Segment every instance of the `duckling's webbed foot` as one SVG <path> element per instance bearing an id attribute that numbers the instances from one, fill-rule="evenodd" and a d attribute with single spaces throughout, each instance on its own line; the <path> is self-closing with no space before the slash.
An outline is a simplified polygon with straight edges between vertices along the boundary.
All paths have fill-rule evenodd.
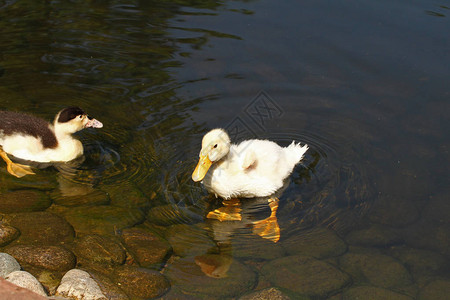
<path id="1" fill-rule="evenodd" d="M 10 174 L 20 178 L 26 175 L 33 175 L 35 174 L 30 166 L 28 166 L 12 162 L 7 155 L 1 148 L 0 150 L 0 155 L 7 165 L 7 170 Z"/>
<path id="2" fill-rule="evenodd" d="M 253 222 L 253 233 L 258 235 L 265 239 L 267 239 L 275 243 L 279 241 L 280 237 L 280 228 L 277 219 L 276 214 L 278 207 L 278 198 L 271 198 L 267 201 L 269 202 L 269 206 L 271 210 L 271 215 L 267 218 L 263 220 Z"/>

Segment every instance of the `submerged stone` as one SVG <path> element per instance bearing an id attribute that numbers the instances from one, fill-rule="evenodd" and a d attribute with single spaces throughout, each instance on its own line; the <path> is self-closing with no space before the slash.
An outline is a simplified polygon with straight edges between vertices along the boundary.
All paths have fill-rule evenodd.
<path id="1" fill-rule="evenodd" d="M 393 256 L 399 260 L 417 277 L 425 276 L 434 274 L 440 270 L 448 270 L 449 264 L 448 260 L 442 255 L 438 253 L 431 251 L 406 247 L 399 247 L 393 248 L 390 252 Z"/>
<path id="2" fill-rule="evenodd" d="M 124 229 L 121 236 L 127 249 L 130 251 L 140 266 L 146 268 L 155 267 L 159 268 L 171 251 L 171 246 L 167 241 L 149 230 L 141 228 L 131 228 L 127 229 Z"/>
<path id="3" fill-rule="evenodd" d="M 171 205 L 163 205 L 161 206 L 157 206 L 150 209 L 147 215 L 147 220 L 152 223 L 158 225 L 164 226 L 168 226 L 176 224 L 184 224 L 198 222 L 202 221 L 203 217 L 200 215 L 192 211 L 188 208 L 175 206 Z"/>
<path id="4" fill-rule="evenodd" d="M 256 259 L 265 260 L 271 260 L 279 258 L 285 256 L 285 250 L 280 243 L 275 243 L 269 240 L 260 238 L 259 236 L 248 236 L 240 237 L 240 235 L 237 239 L 233 239 L 232 246 L 233 256 L 240 258 L 246 258 L 254 260 Z"/>
<path id="5" fill-rule="evenodd" d="M 348 273 L 351 274 L 355 282 L 360 283 L 365 283 L 367 282 L 373 285 L 385 288 L 402 287 L 408 286 L 412 283 L 411 276 L 404 266 L 392 257 L 385 255 L 373 253 L 347 253 L 339 258 L 339 263 L 342 269 Z"/>
<path id="6" fill-rule="evenodd" d="M 0 247 L 4 246 L 10 243 L 16 239 L 20 234 L 20 232 L 14 227 L 6 225 L 0 224 Z"/>
<path id="7" fill-rule="evenodd" d="M 357 300 L 361 299 L 368 300 L 380 300 L 384 299 L 407 300 L 414 300 L 409 296 L 402 294 L 386 289 L 377 287 L 369 286 L 361 286 L 355 287 L 350 289 L 343 293 L 342 300 Z"/>
<path id="8" fill-rule="evenodd" d="M 347 249 L 346 243 L 332 230 L 325 228 L 317 228 L 315 229 L 301 232 L 289 238 L 282 242 L 282 245 L 289 255 L 302 255 L 311 256 L 319 259 L 324 258 L 338 256 L 344 253 Z"/>
<path id="9" fill-rule="evenodd" d="M 138 209 L 107 206 L 94 206 L 92 207 L 76 207 L 74 208 L 61 210 L 60 212 L 74 228 L 77 234 L 90 234 L 111 235 L 115 235 L 116 233 L 124 228 L 130 227 L 143 221 L 144 219 L 144 213 Z"/>
<path id="10" fill-rule="evenodd" d="M 71 196 L 57 194 L 55 193 L 52 198 L 54 203 L 58 205 L 69 207 L 85 206 L 89 206 L 104 205 L 109 203 L 109 199 L 107 194 L 99 190 L 94 190 L 86 194 L 78 195 L 69 195 Z"/>
<path id="11" fill-rule="evenodd" d="M 390 229 L 379 225 L 373 225 L 368 228 L 357 230 L 351 232 L 346 236 L 346 240 L 349 244 L 370 247 L 385 247 L 401 243 L 401 239 L 400 236 Z"/>
<path id="12" fill-rule="evenodd" d="M 21 265 L 25 264 L 44 269 L 58 271 L 65 271 L 75 267 L 76 259 L 73 253 L 66 249 L 60 246 L 42 246 L 20 245 L 8 247 L 5 251 L 14 257 Z"/>
<path id="13" fill-rule="evenodd" d="M 92 263 L 97 263 L 109 265 L 119 265 L 124 263 L 126 258 L 126 253 L 122 246 L 111 237 L 106 237 L 98 235 L 87 235 L 75 240 L 73 251 L 79 259 L 83 259 Z"/>
<path id="14" fill-rule="evenodd" d="M 1 194 L 0 201 L 0 213 L 32 212 L 33 211 L 43 211 L 51 205 L 51 201 L 49 197 L 44 193 L 40 191 L 34 190 L 15 190 L 17 191 L 12 191 Z"/>
<path id="15" fill-rule="evenodd" d="M 216 247 L 216 244 L 212 240 L 207 231 L 200 225 L 195 225 L 179 224 L 177 225 L 173 225 L 166 231 L 165 237 L 172 247 L 174 254 L 182 257 L 187 256 L 195 255 L 199 255 L 203 254 Z"/>
<path id="16" fill-rule="evenodd" d="M 55 214 L 46 211 L 44 212 L 37 212 L 19 213 L 11 217 L 9 221 L 10 225 L 20 230 L 21 234 L 18 240 L 19 241 L 24 244 L 29 244 L 33 243 L 38 244 L 59 244 L 71 242 L 73 239 L 75 234 L 72 226 L 63 218 Z"/>
<path id="17" fill-rule="evenodd" d="M 130 182 L 124 182 L 119 185 L 106 185 L 101 188 L 109 194 L 111 201 L 111 205 L 120 207 L 131 208 L 145 208 L 149 206 L 150 200 L 142 193 L 140 189 Z"/>
<path id="18" fill-rule="evenodd" d="M 189 295 L 195 295 L 199 297 L 212 298 L 229 298 L 239 296 L 252 289 L 256 283 L 256 274 L 247 266 L 230 257 L 225 257 L 222 259 L 216 254 L 211 254 L 198 257 L 192 256 L 180 259 L 176 261 L 168 266 L 165 273 L 174 287 Z"/>
<path id="19" fill-rule="evenodd" d="M 160 297 L 168 291 L 171 286 L 165 276 L 156 271 L 147 269 L 124 265 L 116 269 L 113 275 L 113 281 L 132 298 L 142 298 L 146 299 Z"/>
<path id="20" fill-rule="evenodd" d="M 410 201 L 402 196 L 395 196 L 387 194 L 383 194 L 375 200 L 371 209 L 369 215 L 370 220 L 376 223 L 393 227 L 403 227 L 414 222 L 419 216 L 419 212 L 414 203 Z"/>
<path id="21" fill-rule="evenodd" d="M 446 279 L 439 279 L 431 282 L 421 289 L 418 299 L 421 300 L 444 300 L 449 299 L 450 291 L 450 280 Z"/>
<path id="22" fill-rule="evenodd" d="M 336 292 L 350 283 L 352 278 L 330 264 L 316 259 L 312 257 L 300 255 L 295 255 L 274 260 L 265 264 L 261 270 L 262 275 L 270 281 L 274 286 L 294 292 L 299 296 L 316 297 L 326 297 Z"/>
<path id="23" fill-rule="evenodd" d="M 239 300 L 261 300 L 265 299 L 276 300 L 290 300 L 291 298 L 278 289 L 276 288 L 269 288 L 257 291 L 256 291 L 246 295 L 239 298 Z"/>

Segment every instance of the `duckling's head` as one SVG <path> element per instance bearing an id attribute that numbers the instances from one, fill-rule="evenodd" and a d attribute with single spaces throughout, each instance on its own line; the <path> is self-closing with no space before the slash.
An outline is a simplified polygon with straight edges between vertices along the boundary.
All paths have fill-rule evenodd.
<path id="1" fill-rule="evenodd" d="M 221 129 L 213 129 L 204 136 L 202 142 L 202 148 L 199 155 L 200 159 L 192 175 L 192 179 L 197 182 L 202 180 L 213 163 L 214 163 L 220 160 L 228 154 L 230 149 L 230 139 L 228 135 L 225 130 Z"/>
<path id="2" fill-rule="evenodd" d="M 57 115 L 54 122 L 54 126 L 55 130 L 59 133 L 66 134 L 71 134 L 81 130 L 88 127 L 99 128 L 103 127 L 103 124 L 97 120 L 88 116 L 81 108 L 77 107 L 69 107 L 60 111 Z"/>

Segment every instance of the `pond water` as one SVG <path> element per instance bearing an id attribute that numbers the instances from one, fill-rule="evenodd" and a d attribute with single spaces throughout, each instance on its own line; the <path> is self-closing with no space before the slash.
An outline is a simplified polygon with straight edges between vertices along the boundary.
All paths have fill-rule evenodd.
<path id="1" fill-rule="evenodd" d="M 29 112 L 50 121 L 63 106 L 77 105 L 105 124 L 102 129 L 88 129 L 76 134 L 85 146 L 85 155 L 74 163 L 36 168 L 36 175 L 17 179 L 8 174 L 2 162 L 0 176 L 1 224 L 19 229 L 21 236 L 2 245 L 1 252 L 14 253 L 21 246 L 46 247 L 56 245 L 75 254 L 77 267 L 93 273 L 110 298 L 229 299 L 274 293 L 295 299 L 351 299 L 373 295 L 382 299 L 444 299 L 450 290 L 449 167 L 450 5 L 444 1 L 232 1 L 0 1 L 0 109 Z M 223 221 L 207 218 L 207 213 L 225 205 L 191 180 L 205 132 L 217 127 L 227 128 L 234 142 L 252 138 L 270 139 L 286 147 L 292 140 L 308 144 L 310 149 L 278 194 L 279 206 L 275 220 L 281 230 L 278 243 L 260 234 L 255 222 L 270 217 L 269 199 L 241 199 L 242 221 Z M 49 268 L 29 261 L 22 266 L 37 277 L 51 273 L 58 281 L 66 270 Z M 52 225 L 51 217 L 74 229 L 62 235 L 61 226 Z M 124 259 L 112 260 L 114 244 L 125 253 Z M 158 284 L 141 274 L 158 274 Z M 50 294 L 57 284 L 43 280 Z"/>

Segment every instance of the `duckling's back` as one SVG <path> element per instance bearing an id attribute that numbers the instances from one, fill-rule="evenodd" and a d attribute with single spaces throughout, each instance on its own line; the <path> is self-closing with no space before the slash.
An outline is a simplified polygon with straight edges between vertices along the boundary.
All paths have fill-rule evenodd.
<path id="1" fill-rule="evenodd" d="M 49 127 L 49 123 L 44 120 L 25 113 L 8 111 L 0 111 L 0 145 L 3 145 L 7 138 L 16 135 L 32 136 L 41 140 L 44 148 L 54 148 L 58 145 L 57 140 L 53 132 Z"/>

